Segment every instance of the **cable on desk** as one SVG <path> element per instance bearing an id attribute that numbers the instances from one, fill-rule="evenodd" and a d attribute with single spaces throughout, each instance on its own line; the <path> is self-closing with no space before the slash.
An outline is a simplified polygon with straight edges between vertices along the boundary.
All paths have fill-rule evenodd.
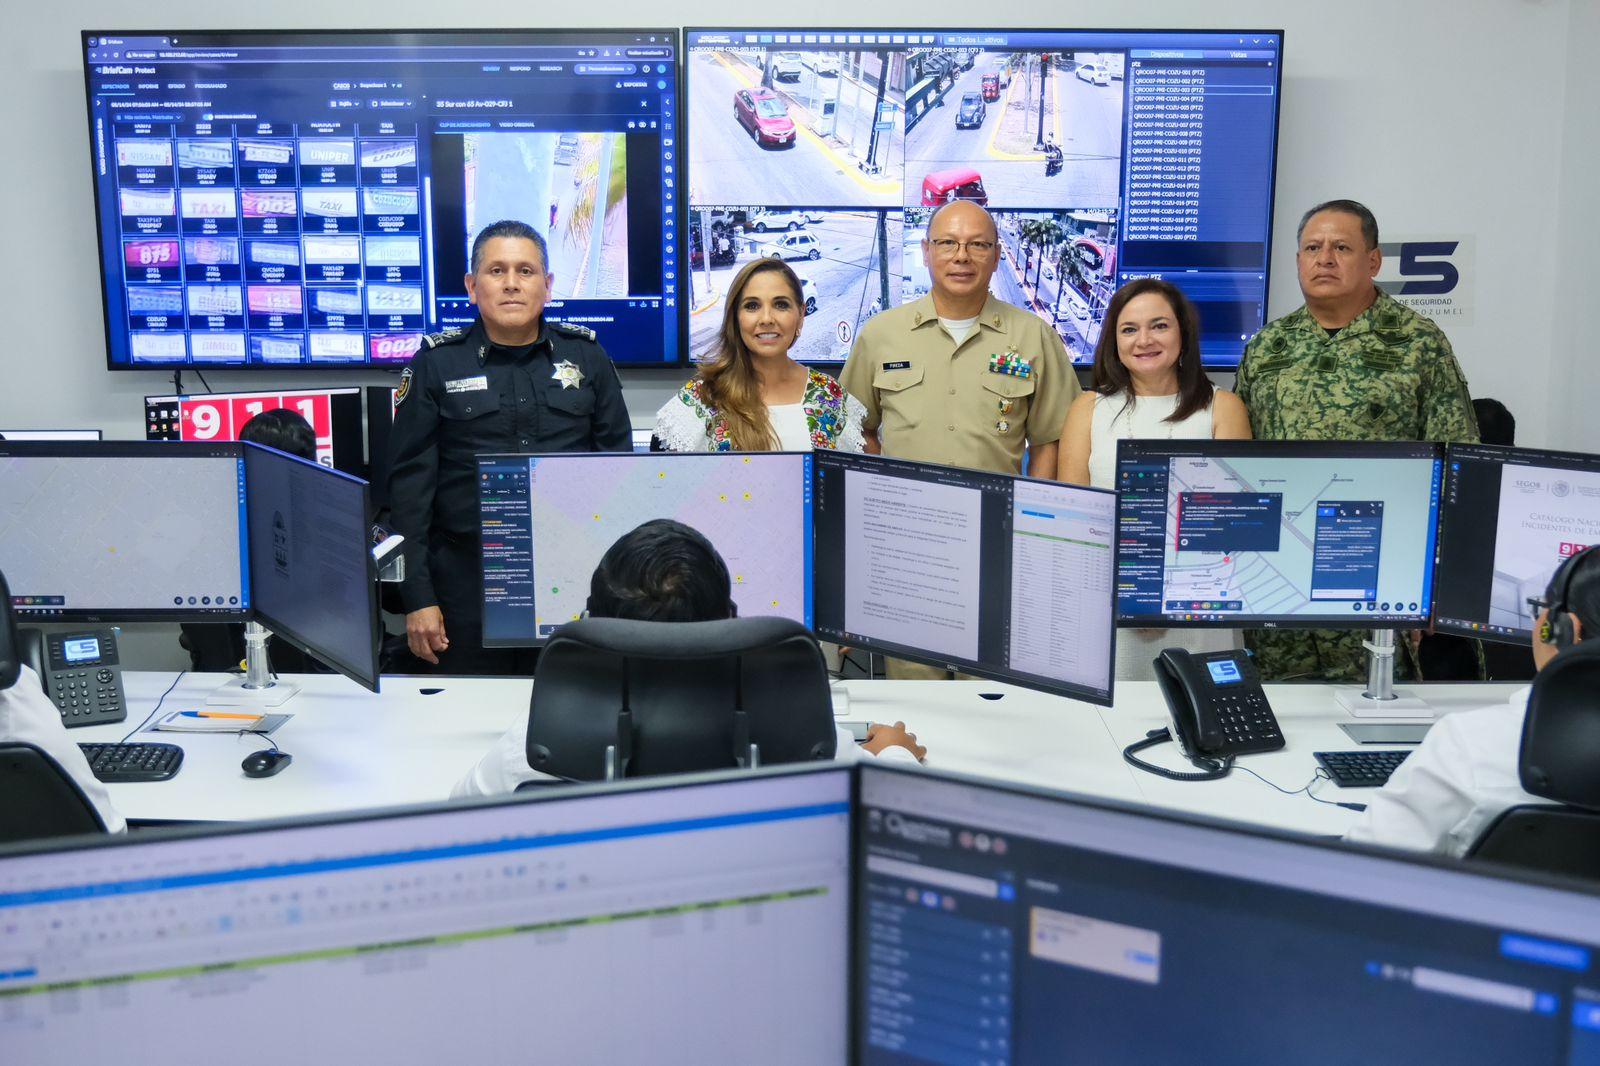
<path id="1" fill-rule="evenodd" d="M 1298 789 L 1290 790 L 1278 785 L 1246 766 L 1235 763 L 1234 768 L 1249 774 L 1270 787 L 1286 795 L 1293 796 L 1303 794 L 1308 798 L 1316 802 L 1352 810 L 1361 811 L 1365 809 L 1365 805 L 1335 801 L 1330 801 L 1317 796 L 1311 791 L 1317 780 L 1331 780 L 1330 776 L 1320 767 L 1314 772 L 1310 780 Z"/>
<path id="2" fill-rule="evenodd" d="M 165 699 L 173 690 L 187 671 L 182 669 L 163 693 L 150 713 L 139 725 L 125 735 L 119 743 L 125 743 L 134 735 L 144 729 L 159 711 Z"/>

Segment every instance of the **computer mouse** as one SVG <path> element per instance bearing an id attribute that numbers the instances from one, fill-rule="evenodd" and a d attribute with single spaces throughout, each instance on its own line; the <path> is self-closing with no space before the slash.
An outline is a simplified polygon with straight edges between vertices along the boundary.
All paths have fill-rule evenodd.
<path id="1" fill-rule="evenodd" d="M 242 761 L 241 767 L 246 777 L 261 778 L 273 776 L 282 770 L 293 760 L 289 753 L 274 749 L 253 752 Z"/>

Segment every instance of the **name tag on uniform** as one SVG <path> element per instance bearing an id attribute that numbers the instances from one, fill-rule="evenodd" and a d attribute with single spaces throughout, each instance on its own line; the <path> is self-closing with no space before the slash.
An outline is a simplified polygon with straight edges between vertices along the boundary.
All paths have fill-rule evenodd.
<path id="1" fill-rule="evenodd" d="M 882 371 L 888 371 L 910 369 L 912 365 L 910 361 L 899 361 L 895 362 L 887 362 L 882 364 Z"/>
<path id="2" fill-rule="evenodd" d="M 447 393 L 461 393 L 477 391 L 485 391 L 489 388 L 486 375 L 445 381 L 445 388 Z"/>

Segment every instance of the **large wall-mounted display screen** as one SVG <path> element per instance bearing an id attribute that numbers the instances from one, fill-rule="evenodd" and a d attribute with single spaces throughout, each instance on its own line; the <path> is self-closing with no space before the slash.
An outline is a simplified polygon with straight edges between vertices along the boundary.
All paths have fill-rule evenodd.
<path id="1" fill-rule="evenodd" d="M 921 245 L 932 209 L 954 198 L 971 199 L 994 211 L 1000 231 L 992 293 L 1053 323 L 1076 363 L 1090 363 L 1108 299 L 1119 285 L 1140 276 L 1161 276 L 1179 285 L 1199 305 L 1203 361 L 1216 368 L 1236 366 L 1246 341 L 1265 321 L 1281 65 L 1281 32 L 902 30 L 688 29 L 684 41 L 689 154 L 688 274 L 684 290 L 689 355 L 702 358 L 715 342 L 728 286 L 738 268 L 755 256 L 783 258 L 800 274 L 808 323 L 793 354 L 809 362 L 840 361 L 870 315 L 927 293 L 930 284 Z"/>
<path id="2" fill-rule="evenodd" d="M 83 33 L 83 48 L 110 368 L 400 365 L 409 359 L 426 332 L 468 324 L 474 316 L 463 282 L 472 238 L 486 224 L 506 217 L 525 221 L 547 237 L 553 277 L 549 317 L 592 327 L 618 364 L 647 365 L 679 361 L 671 165 L 678 74 L 676 30 L 607 31 Z"/>

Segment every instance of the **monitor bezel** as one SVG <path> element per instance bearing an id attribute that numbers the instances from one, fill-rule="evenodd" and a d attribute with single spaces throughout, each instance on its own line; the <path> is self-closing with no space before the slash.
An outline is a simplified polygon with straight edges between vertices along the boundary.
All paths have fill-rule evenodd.
<path id="1" fill-rule="evenodd" d="M 273 448 L 253 443 L 245 443 L 243 447 L 307 468 L 356 488 L 361 498 L 362 530 L 361 552 L 366 574 L 365 591 L 367 600 L 363 613 L 369 636 L 368 659 L 363 663 L 348 662 L 300 633 L 295 627 L 261 608 L 252 579 L 251 603 L 253 619 L 283 640 L 369 691 L 380 692 L 381 654 L 383 632 L 379 603 L 377 566 L 366 535 L 373 513 L 368 482 L 351 475 Z M 245 463 L 246 475 L 247 517 L 249 505 L 248 450 Z"/>
<path id="2" fill-rule="evenodd" d="M 1104 692 L 1081 685 L 972 661 L 934 654 L 925 650 L 854 634 L 845 635 L 840 632 L 817 633 L 818 639 L 839 642 L 851 648 L 949 670 L 958 673 L 1105 707 L 1113 706 L 1116 683 L 1116 625 L 1114 620 L 1116 567 L 1115 548 L 1120 532 L 1120 508 L 1115 504 L 1115 491 L 1043 479 L 981 470 L 975 472 L 1009 479 L 1014 482 L 1029 482 L 1113 497 L 1112 598 L 1113 623 L 1107 649 L 1108 659 L 1107 685 Z M 821 496 L 815 483 L 824 465 L 833 464 L 876 472 L 888 472 L 895 468 L 912 467 L 927 471 L 949 471 L 962 476 L 970 476 L 975 470 L 950 465 L 841 451 L 818 451 L 818 461 L 813 465 L 812 508 L 818 507 Z M 812 518 L 813 541 L 817 522 Z"/>
<path id="3" fill-rule="evenodd" d="M 1125 454 L 1141 453 L 1171 457 L 1225 455 L 1247 448 L 1265 456 L 1310 457 L 1327 454 L 1330 449 L 1343 450 L 1352 456 L 1386 459 L 1422 459 L 1431 453 L 1435 467 L 1435 489 L 1442 494 L 1444 451 L 1442 443 L 1425 441 L 1283 440 L 1227 440 L 1223 439 L 1173 440 L 1146 438 L 1118 440 L 1117 470 L 1119 478 Z M 1349 615 L 1295 616 L 1237 615 L 1217 620 L 1185 620 L 1162 615 L 1129 615 L 1122 611 L 1120 595 L 1114 603 L 1115 623 L 1118 628 L 1191 629 L 1255 629 L 1272 630 L 1313 629 L 1351 631 L 1427 629 L 1431 623 L 1441 500 L 1436 506 L 1429 530 L 1432 540 L 1423 567 L 1429 585 L 1419 603 L 1421 609 L 1417 617 L 1360 616 L 1361 624 L 1353 624 Z M 1120 522 L 1117 567 L 1119 575 L 1122 569 Z"/>
<path id="4" fill-rule="evenodd" d="M 481 453 L 475 457 L 480 473 L 485 464 L 510 460 L 530 460 L 608 458 L 631 456 L 673 461 L 715 458 L 726 462 L 729 456 L 785 456 L 807 460 L 810 472 L 806 483 L 802 485 L 802 508 L 806 518 L 810 517 L 808 494 L 814 491 L 813 485 L 815 465 L 813 452 L 769 451 L 744 453 L 728 452 L 677 452 L 671 451 L 649 452 L 620 452 Z M 555 634 L 527 639 L 490 638 L 485 624 L 483 648 L 503 648 L 544 647 Z M 807 574 L 803 591 L 810 598 L 813 589 L 815 562 L 812 537 L 807 536 L 803 548 L 807 556 Z M 486 590 L 480 592 L 479 604 L 482 617 L 487 618 Z M 483 526 L 482 497 L 480 496 L 479 524 L 480 552 Z M 760 614 L 748 617 L 768 617 Z"/>
<path id="5" fill-rule="evenodd" d="M 1267 177 L 1266 229 L 1262 303 L 1264 328 L 1271 320 L 1267 313 L 1271 297 L 1272 253 L 1276 211 L 1276 191 L 1283 120 L 1283 57 L 1287 38 L 1284 29 L 1183 28 L 1167 27 L 1051 27 L 1025 26 L 979 27 L 945 26 L 925 27 L 866 25 L 838 26 L 825 22 L 811 25 L 685 25 L 679 33 L 678 92 L 681 142 L 689 147 L 685 173 L 692 184 L 694 140 L 689 94 L 689 35 L 710 32 L 793 34 L 832 32 L 947 34 L 1062 34 L 1079 33 L 1228 36 L 1273 35 L 1277 38 L 1274 133 Z M 690 314 L 684 300 L 686 287 L 679 292 L 679 354 L 682 365 L 695 366 L 700 362 L 689 348 Z M 848 352 L 844 359 L 800 359 L 801 364 L 838 373 L 848 360 Z M 1244 353 L 1241 345 L 1239 360 L 1205 364 L 1206 371 L 1235 372 Z M 679 222 L 686 225 L 696 206 L 686 198 L 680 202 Z M 685 252 L 678 271 L 685 276 L 693 270 Z M 1091 365 L 1068 363 L 1077 370 L 1087 374 Z M 883 210 L 905 212 L 903 204 Z M 891 49 L 907 50 L 907 45 L 889 45 Z M 808 205 L 790 204 L 791 210 Z M 798 50 L 816 49 L 802 44 Z M 891 306 L 906 306 L 904 300 Z"/>
<path id="6" fill-rule="evenodd" d="M 1434 632 L 1523 647 L 1529 647 L 1535 638 L 1532 629 L 1505 634 L 1439 619 L 1438 607 L 1440 581 L 1447 574 L 1447 539 L 1464 527 L 1481 525 L 1486 519 L 1482 514 L 1461 514 L 1454 520 L 1445 496 L 1442 491 L 1433 580 L 1433 602 L 1431 608 Z M 1510 463 L 1578 470 L 1600 473 L 1600 455 L 1569 451 L 1476 443 L 1451 443 L 1446 446 L 1444 478 L 1450 477 L 1448 464 L 1457 456 L 1465 456 L 1475 461 L 1495 461 L 1503 468 Z"/>
<path id="7" fill-rule="evenodd" d="M 514 27 L 501 28 L 434 27 L 382 29 L 362 28 L 300 28 L 97 29 L 80 31 L 79 52 L 84 89 L 84 102 L 91 162 L 96 143 L 92 70 L 88 55 L 90 38 L 167 35 L 199 37 L 385 37 L 450 37 L 504 40 L 520 37 L 567 38 L 578 40 L 594 36 L 654 35 L 666 37 L 675 49 L 674 94 L 682 106 L 684 82 L 681 27 L 564 27 Z M 191 361 L 146 364 L 116 363 L 112 358 L 113 325 L 111 321 L 106 263 L 99 261 L 99 249 L 104 246 L 106 221 L 102 216 L 97 177 L 89 167 L 96 228 L 95 249 L 99 266 L 105 366 L 111 372 L 154 372 L 164 374 L 189 370 L 213 370 L 273 373 L 361 371 L 400 375 L 407 363 L 374 364 L 369 357 L 357 362 L 277 364 L 245 361 L 196 364 Z M 673 298 L 675 309 L 662 308 L 663 314 L 675 313 L 679 344 L 676 360 L 618 362 L 607 353 L 617 368 L 650 370 L 680 368 L 689 361 L 681 340 L 687 332 L 688 309 L 682 305 L 683 278 L 670 281 L 663 279 L 663 297 Z M 680 122 L 680 143 L 687 143 L 686 122 Z"/>
<path id="8" fill-rule="evenodd" d="M 250 601 L 250 572 L 248 560 L 247 522 L 241 498 L 236 549 L 240 554 L 241 598 L 243 605 L 236 609 L 203 612 L 181 607 L 154 609 L 49 609 L 54 613 L 40 614 L 24 607 L 12 606 L 19 624 L 37 625 L 64 622 L 76 623 L 157 622 L 222 623 L 249 621 L 253 615 Z M 234 458 L 238 465 L 239 481 L 243 485 L 243 445 L 236 442 L 205 443 L 201 442 L 108 441 L 24 442 L 0 441 L 0 459 L 10 455 L 30 455 L 43 458 L 158 458 L 181 453 L 193 458 Z"/>

